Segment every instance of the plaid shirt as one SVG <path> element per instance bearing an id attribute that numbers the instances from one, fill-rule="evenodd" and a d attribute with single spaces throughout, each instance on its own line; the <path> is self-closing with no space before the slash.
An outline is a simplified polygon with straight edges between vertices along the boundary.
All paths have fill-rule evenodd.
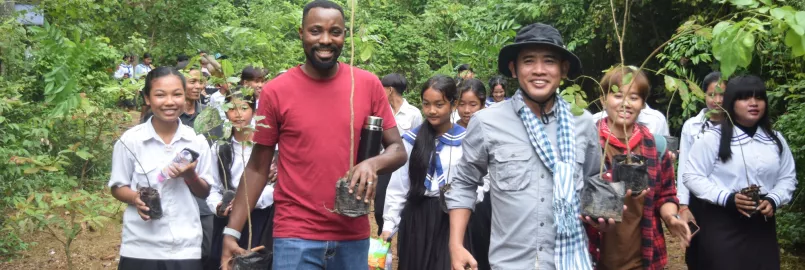
<path id="1" fill-rule="evenodd" d="M 660 207 L 666 203 L 678 203 L 676 192 L 673 163 L 669 154 L 665 154 L 661 164 L 657 164 L 658 155 L 653 136 L 646 127 L 638 124 L 644 137 L 640 145 L 640 153 L 647 158 L 649 181 L 648 185 L 652 189 L 646 196 L 644 201 L 643 216 L 640 223 L 641 229 L 641 242 L 642 264 L 644 269 L 655 270 L 663 269 L 668 260 L 660 213 Z M 595 265 L 600 259 L 599 249 L 601 245 L 602 234 L 589 225 L 584 225 L 590 240 L 589 249 Z M 607 173 L 611 174 L 611 164 L 607 159 Z M 600 140 L 601 145 L 606 144 L 606 137 Z"/>

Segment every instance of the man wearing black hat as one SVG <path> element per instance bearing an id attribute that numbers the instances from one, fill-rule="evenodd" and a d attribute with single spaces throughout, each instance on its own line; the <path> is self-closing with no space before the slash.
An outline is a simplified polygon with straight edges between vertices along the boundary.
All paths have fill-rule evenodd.
<path id="1" fill-rule="evenodd" d="M 453 270 L 458 270 L 468 266 L 477 269 L 476 261 L 462 245 L 465 229 L 475 203 L 476 188 L 484 183 L 482 178 L 488 172 L 491 176 L 492 225 L 489 252 L 489 261 L 492 269 L 592 269 L 585 232 L 579 217 L 579 194 L 585 179 L 598 173 L 601 158 L 596 130 L 591 114 L 586 111 L 577 117 L 570 113 L 570 105 L 556 94 L 561 81 L 569 76 L 575 77 L 581 74 L 581 64 L 579 58 L 565 48 L 562 37 L 554 27 L 538 23 L 523 27 L 515 37 L 515 42 L 503 48 L 499 54 L 498 67 L 501 74 L 518 79 L 520 88 L 511 99 L 475 114 L 467 129 L 467 135 L 462 143 L 463 157 L 456 169 L 451 190 L 446 193 L 446 200 L 450 213 L 450 246 Z M 593 221 L 589 219 L 585 221 L 602 230 L 609 230 L 614 223 L 613 219 Z"/>

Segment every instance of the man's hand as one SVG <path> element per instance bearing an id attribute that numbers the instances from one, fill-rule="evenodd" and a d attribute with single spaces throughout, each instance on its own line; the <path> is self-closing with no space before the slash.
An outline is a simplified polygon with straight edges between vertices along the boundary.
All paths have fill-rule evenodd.
<path id="1" fill-rule="evenodd" d="M 353 168 L 351 181 L 349 187 L 350 194 L 354 193 L 355 188 L 357 187 L 356 199 L 360 201 L 363 197 L 365 203 L 368 203 L 374 200 L 376 186 L 375 183 L 377 179 L 377 169 L 373 162 L 371 162 L 371 158 L 360 163 Z"/>
<path id="2" fill-rule="evenodd" d="M 669 217 L 666 225 L 670 231 L 672 235 L 682 240 L 681 242 L 680 242 L 683 248 L 687 248 L 690 244 L 691 234 L 690 229 L 685 221 L 681 219 L 677 219 L 676 217 Z"/>
<path id="3" fill-rule="evenodd" d="M 761 204 L 757 207 L 761 214 L 767 217 L 770 217 L 774 216 L 774 210 L 772 204 L 767 200 L 761 200 Z"/>
<path id="4" fill-rule="evenodd" d="M 221 270 L 227 270 L 231 269 L 231 266 L 233 262 L 232 258 L 236 255 L 240 255 L 246 252 L 244 249 L 240 248 L 235 238 L 229 235 L 224 235 L 223 243 L 223 247 L 221 261 Z"/>
<path id="5" fill-rule="evenodd" d="M 450 250 L 452 270 L 465 270 L 468 266 L 473 270 L 478 270 L 478 266 L 477 262 L 470 253 L 467 249 L 462 246 L 454 246 L 450 245 Z"/>
<path id="6" fill-rule="evenodd" d="M 735 193 L 734 198 L 735 204 L 738 211 L 743 215 L 747 217 L 751 217 L 750 213 L 754 212 L 758 208 L 754 201 L 749 197 L 740 193 Z"/>
<path id="7" fill-rule="evenodd" d="M 144 221 L 148 221 L 150 220 L 150 216 L 144 213 L 149 212 L 150 208 L 140 199 L 138 192 L 138 196 L 135 197 L 133 202 L 132 205 L 134 205 L 137 209 L 137 211 L 140 216 Z"/>

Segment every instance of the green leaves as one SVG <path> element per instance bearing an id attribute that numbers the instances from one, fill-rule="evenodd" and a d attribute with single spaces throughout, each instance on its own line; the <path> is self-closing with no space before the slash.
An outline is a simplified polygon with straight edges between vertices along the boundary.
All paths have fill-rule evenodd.
<path id="1" fill-rule="evenodd" d="M 720 69 L 724 77 L 729 77 L 740 67 L 745 68 L 751 63 L 754 50 L 755 35 L 749 30 L 758 28 L 751 22 L 743 21 L 736 23 L 729 21 L 725 21 L 717 24 L 713 30 L 713 39 L 711 43 L 714 57 L 721 62 Z"/>

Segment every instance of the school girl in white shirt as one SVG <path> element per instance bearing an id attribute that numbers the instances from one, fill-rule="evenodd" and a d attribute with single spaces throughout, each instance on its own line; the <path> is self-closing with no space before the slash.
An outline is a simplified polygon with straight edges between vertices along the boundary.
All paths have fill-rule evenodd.
<path id="1" fill-rule="evenodd" d="M 252 149 L 251 139 L 254 131 L 251 125 L 255 110 L 255 99 L 253 95 L 243 95 L 240 87 L 234 89 L 233 94 L 227 97 L 225 101 L 231 108 L 226 112 L 227 118 L 232 124 L 232 137 L 225 143 L 218 142 L 212 146 L 212 156 L 214 180 L 212 184 L 210 195 L 207 199 L 208 206 L 215 211 L 217 217 L 215 222 L 211 260 L 218 261 L 217 265 L 210 261 L 208 269 L 218 269 L 220 265 L 223 239 L 223 231 L 228 222 L 227 218 L 232 208 L 232 202 L 227 205 L 222 205 L 222 195 L 225 190 L 237 191 L 246 165 L 251 155 Z M 251 213 L 252 225 L 252 247 L 263 245 L 270 251 L 273 246 L 272 238 L 273 224 L 273 182 L 265 186 L 255 208 Z M 238 242 L 243 249 L 247 248 L 249 237 L 245 233 Z"/>
<path id="2" fill-rule="evenodd" d="M 790 202 L 797 183 L 793 157 L 785 140 L 779 132 L 772 130 L 768 114 L 766 87 L 762 79 L 754 75 L 734 77 L 727 84 L 723 105 L 728 117 L 718 128 L 708 130 L 703 137 L 695 142 L 690 153 L 683 179 L 691 194 L 689 206 L 702 230 L 693 239 L 686 259 L 690 269 L 780 269 L 780 249 L 776 237 L 775 214 L 778 208 Z M 760 186 L 760 198 L 757 202 L 739 192 L 751 185 Z"/>
<path id="3" fill-rule="evenodd" d="M 438 75 L 428 80 L 421 91 L 422 106 L 426 121 L 421 125 L 403 134 L 404 145 L 410 157 L 407 163 L 393 173 L 386 195 L 383 225 L 381 239 L 389 239 L 394 231 L 399 231 L 398 244 L 399 269 L 421 269 L 444 270 L 451 269 L 448 244 L 449 236 L 449 215 L 442 210 L 439 189 L 449 184 L 450 172 L 454 170 L 462 155 L 461 142 L 465 135 L 465 128 L 450 121 L 450 115 L 456 107 L 457 90 L 455 81 L 449 77 Z"/>
<path id="4" fill-rule="evenodd" d="M 198 207 L 194 196 L 207 198 L 210 188 L 208 181 L 212 179 L 211 171 L 210 150 L 204 136 L 195 134 L 192 128 L 181 124 L 179 118 L 185 103 L 185 83 L 182 74 L 168 67 L 160 67 L 147 74 L 144 92 L 145 100 L 153 113 L 149 120 L 126 131 L 114 146 L 111 175 L 109 183 L 112 195 L 119 200 L 129 204 L 123 215 L 122 243 L 120 249 L 121 258 L 118 269 L 144 269 L 193 270 L 201 268 L 201 254 L 202 232 Z M 163 216 L 157 220 L 145 214 L 149 209 L 138 195 L 138 190 L 149 186 L 159 191 Z M 200 154 L 196 161 L 184 166 L 172 163 L 175 156 L 186 147 Z M 168 179 L 157 180 L 165 167 Z"/>
<path id="5" fill-rule="evenodd" d="M 685 121 L 683 125 L 680 138 L 679 155 L 679 161 L 677 171 L 677 195 L 680 205 L 680 209 L 679 214 L 681 219 L 686 222 L 696 222 L 694 217 L 688 209 L 688 205 L 690 196 L 687 187 L 685 186 L 682 178 L 686 170 L 685 167 L 694 142 L 702 137 L 707 130 L 717 126 L 724 118 L 724 114 L 720 107 L 722 105 L 724 89 L 726 89 L 726 83 L 721 80 L 721 72 L 711 72 L 703 78 L 702 87 L 705 91 L 705 102 L 707 107 L 701 110 L 699 114 Z"/>

